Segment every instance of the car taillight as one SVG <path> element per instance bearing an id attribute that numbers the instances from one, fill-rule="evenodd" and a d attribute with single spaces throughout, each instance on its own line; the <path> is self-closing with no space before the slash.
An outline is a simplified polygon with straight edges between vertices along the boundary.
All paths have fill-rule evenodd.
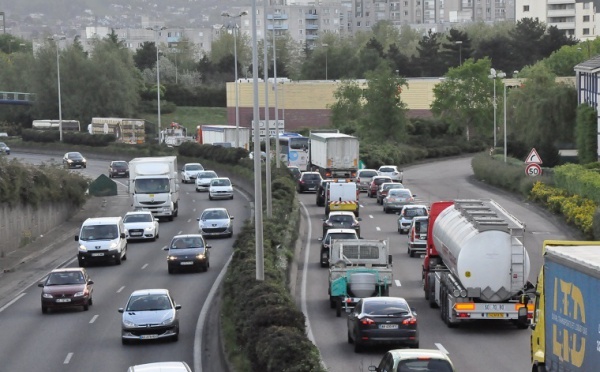
<path id="1" fill-rule="evenodd" d="M 413 317 L 405 319 L 402 322 L 403 325 L 415 325 L 417 323 L 417 319 Z"/>
<path id="2" fill-rule="evenodd" d="M 369 318 L 364 318 L 360 320 L 360 323 L 363 325 L 374 325 L 375 323 L 375 321 Z"/>
<path id="3" fill-rule="evenodd" d="M 410 240 L 413 241 L 416 239 L 415 230 L 413 227 L 411 230 L 411 235 Z"/>

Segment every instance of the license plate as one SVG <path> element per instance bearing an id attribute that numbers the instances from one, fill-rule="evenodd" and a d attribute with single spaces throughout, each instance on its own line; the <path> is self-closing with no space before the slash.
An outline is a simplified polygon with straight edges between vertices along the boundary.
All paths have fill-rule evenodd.
<path id="1" fill-rule="evenodd" d="M 191 261 L 183 261 L 185 262 L 181 262 L 180 265 L 193 265 L 193 262 Z"/>
<path id="2" fill-rule="evenodd" d="M 56 302 L 59 303 L 66 303 L 71 302 L 71 299 L 67 298 L 60 298 L 62 299 L 57 299 Z"/>
<path id="3" fill-rule="evenodd" d="M 140 232 L 134 232 L 130 234 L 133 236 L 140 236 L 143 234 Z"/>
<path id="4" fill-rule="evenodd" d="M 158 338 L 158 335 L 154 334 L 149 334 L 151 335 L 142 335 L 141 334 L 140 339 L 154 339 Z"/>
<path id="5" fill-rule="evenodd" d="M 489 313 L 488 316 L 490 318 L 505 318 L 504 313 Z"/>
<path id="6" fill-rule="evenodd" d="M 396 324 L 382 324 L 378 326 L 380 327 L 378 328 L 383 329 L 398 329 L 398 325 Z"/>
<path id="7" fill-rule="evenodd" d="M 104 253 L 92 253 L 92 256 L 95 257 L 104 256 Z"/>

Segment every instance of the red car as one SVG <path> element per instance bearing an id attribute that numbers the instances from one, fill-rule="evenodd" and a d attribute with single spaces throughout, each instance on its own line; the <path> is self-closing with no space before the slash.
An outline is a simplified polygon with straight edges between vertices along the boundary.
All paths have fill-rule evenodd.
<path id="1" fill-rule="evenodd" d="M 392 181 L 391 177 L 387 176 L 374 176 L 368 189 L 367 190 L 367 196 L 370 197 L 376 197 L 380 185 L 385 182 L 392 182 Z"/>
<path id="2" fill-rule="evenodd" d="M 55 269 L 48 275 L 44 281 L 37 285 L 42 288 L 41 299 L 41 303 L 42 313 L 47 313 L 49 309 L 65 308 L 72 307 L 82 307 L 86 312 L 92 304 L 93 282 L 90 278 L 85 268 L 78 268 L 67 268 Z"/>

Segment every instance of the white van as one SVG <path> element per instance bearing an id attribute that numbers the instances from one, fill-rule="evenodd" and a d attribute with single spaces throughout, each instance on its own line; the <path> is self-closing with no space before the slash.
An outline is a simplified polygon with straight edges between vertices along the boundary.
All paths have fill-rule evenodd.
<path id="1" fill-rule="evenodd" d="M 80 267 L 85 267 L 87 263 L 96 261 L 105 262 L 109 261 L 120 265 L 121 261 L 127 259 L 127 246 L 126 233 L 122 217 L 103 217 L 101 218 L 88 218 L 82 225 L 79 235 L 75 235 L 75 241 L 79 242 L 78 251 L 78 262 Z"/>
<path id="2" fill-rule="evenodd" d="M 360 209 L 359 200 L 359 194 L 360 192 L 356 183 L 346 179 L 337 179 L 326 184 L 325 216 L 328 216 L 330 211 L 349 211 L 354 213 L 358 218 Z"/>

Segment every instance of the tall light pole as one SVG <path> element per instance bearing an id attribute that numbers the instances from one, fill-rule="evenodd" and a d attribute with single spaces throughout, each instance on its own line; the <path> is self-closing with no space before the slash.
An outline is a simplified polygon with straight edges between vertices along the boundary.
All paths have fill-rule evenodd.
<path id="1" fill-rule="evenodd" d="M 328 46 L 330 46 L 326 43 L 322 43 L 321 46 L 324 47 L 326 52 L 325 55 L 326 59 L 325 57 L 326 62 L 325 67 L 325 79 L 327 82 L 328 78 Z"/>
<path id="2" fill-rule="evenodd" d="M 270 142 L 270 134 L 269 105 L 268 99 L 269 93 L 269 86 L 268 82 L 269 76 L 268 66 L 269 62 L 268 55 L 268 40 L 267 36 L 268 30 L 268 1 L 264 0 L 263 2 L 264 6 L 263 16 L 264 20 L 263 47 L 263 57 L 264 78 L 265 100 L 264 118 L 265 122 L 266 131 L 265 146 L 265 150 L 267 158 L 265 164 L 265 180 L 266 202 L 267 218 L 272 218 L 271 178 L 271 165 Z"/>
<path id="3" fill-rule="evenodd" d="M 63 36 L 56 36 L 49 38 L 55 42 L 56 51 L 57 73 L 57 78 L 58 100 L 59 122 L 59 142 L 63 142 L 62 114 L 61 90 L 60 68 L 59 55 L 59 41 L 67 39 Z"/>
<path id="4" fill-rule="evenodd" d="M 237 22 L 234 21 L 234 59 L 235 69 L 234 73 L 235 107 L 235 122 L 236 126 L 235 137 L 235 147 L 239 149 L 239 90 L 238 73 L 237 50 L 237 32 L 238 28 Z M 222 12 L 221 16 L 225 17 L 234 18 L 240 18 L 248 14 L 248 11 L 243 11 L 236 15 L 231 15 L 227 12 Z"/>
<path id="5" fill-rule="evenodd" d="M 504 86 L 504 161 L 506 164 L 507 160 L 507 101 L 506 103 L 507 97 L 507 87 L 505 83 Z"/>
<path id="6" fill-rule="evenodd" d="M 254 206 L 255 216 L 255 238 L 256 260 L 256 279 L 260 281 L 264 281 L 264 249 L 263 242 L 262 197 L 261 162 L 260 139 L 260 129 L 259 120 L 260 122 L 258 95 L 259 95 L 258 82 L 258 59 L 257 52 L 258 48 L 257 37 L 257 0 L 252 0 L 252 43 L 253 41 L 252 56 L 253 86 L 253 111 L 254 133 L 254 176 L 255 198 Z"/>
<path id="7" fill-rule="evenodd" d="M 497 145 L 497 109 L 496 86 L 496 79 L 498 78 L 502 79 L 507 75 L 503 72 L 498 72 L 493 68 L 490 69 L 490 75 L 487 77 L 493 79 L 494 86 L 493 95 L 494 120 L 493 133 L 494 143 L 493 141 L 494 147 L 495 149 Z"/>
<path id="8" fill-rule="evenodd" d="M 274 23 L 273 25 L 273 53 L 274 75 L 274 79 L 273 88 L 274 90 L 275 108 L 276 144 L 275 145 L 276 148 L 275 155 L 276 168 L 280 168 L 280 155 L 279 132 L 279 128 L 278 105 L 278 90 L 277 71 L 276 48 L 276 37 Z"/>
<path id="9" fill-rule="evenodd" d="M 157 134 L 158 142 L 160 145 L 161 114 L 161 104 L 160 97 L 161 99 L 160 78 L 159 55 L 159 32 L 167 28 L 165 27 L 155 26 L 147 29 L 155 31 L 156 60 L 157 82 L 157 119 L 158 117 L 157 124 Z"/>
<path id="10" fill-rule="evenodd" d="M 459 45 L 459 66 L 463 65 L 462 64 L 462 47 L 463 41 L 459 40 L 460 41 L 455 41 L 455 44 Z"/>

